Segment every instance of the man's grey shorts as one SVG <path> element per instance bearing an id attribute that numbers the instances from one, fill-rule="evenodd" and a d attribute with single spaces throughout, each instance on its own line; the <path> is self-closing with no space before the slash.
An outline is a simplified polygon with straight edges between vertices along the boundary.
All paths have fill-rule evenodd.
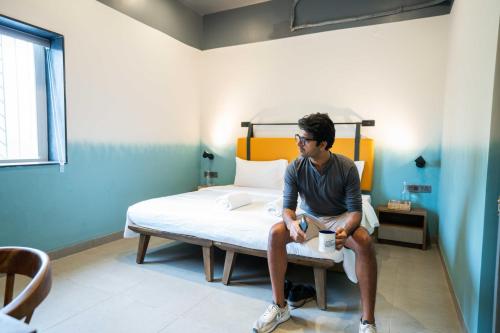
<path id="1" fill-rule="evenodd" d="M 297 219 L 300 219 L 303 214 L 305 216 L 308 223 L 308 228 L 306 232 L 306 240 L 308 240 L 318 236 L 320 230 L 329 230 L 336 231 L 337 228 L 344 227 L 347 221 L 348 215 L 348 211 L 342 214 L 337 216 L 329 216 L 315 217 L 306 213 L 297 215 Z"/>

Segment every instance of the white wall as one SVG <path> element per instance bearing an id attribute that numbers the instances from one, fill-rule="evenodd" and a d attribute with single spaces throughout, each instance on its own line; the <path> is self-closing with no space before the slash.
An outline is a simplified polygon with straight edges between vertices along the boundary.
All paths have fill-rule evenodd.
<path id="1" fill-rule="evenodd" d="M 296 121 L 300 115 L 321 111 L 335 111 L 337 120 L 355 114 L 364 119 L 375 119 L 378 126 L 363 132 L 377 140 L 377 144 L 397 150 L 417 150 L 440 141 L 441 112 L 446 54 L 447 15 L 431 18 L 319 33 L 303 36 L 204 51 L 202 61 L 202 106 L 202 140 L 209 145 L 222 146 L 234 143 L 234 138 L 245 133 L 238 128 L 239 122 L 255 119 Z"/>
<path id="2" fill-rule="evenodd" d="M 199 144 L 199 61 L 201 52 L 94 0 L 22 0 L 0 0 L 2 14 L 63 34 L 65 38 L 66 84 L 68 131 L 68 142 L 129 143 L 178 143 Z"/>

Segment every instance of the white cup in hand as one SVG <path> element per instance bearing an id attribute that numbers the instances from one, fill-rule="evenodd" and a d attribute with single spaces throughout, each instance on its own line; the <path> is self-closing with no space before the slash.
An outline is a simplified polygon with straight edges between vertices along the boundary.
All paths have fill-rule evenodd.
<path id="1" fill-rule="evenodd" d="M 336 250 L 336 235 L 335 231 L 329 230 L 320 230 L 319 232 L 319 236 L 318 249 L 320 252 L 327 253 L 334 253 Z"/>

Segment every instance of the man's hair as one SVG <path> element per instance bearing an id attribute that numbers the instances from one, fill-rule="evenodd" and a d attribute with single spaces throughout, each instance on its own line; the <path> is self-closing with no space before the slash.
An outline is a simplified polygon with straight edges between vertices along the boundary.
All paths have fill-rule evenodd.
<path id="1" fill-rule="evenodd" d="M 313 135 L 313 139 L 317 141 L 316 145 L 318 146 L 322 141 L 326 141 L 327 145 L 324 150 L 328 150 L 332 147 L 335 140 L 335 127 L 332 121 L 326 113 L 316 113 L 305 116 L 298 121 L 298 125 L 300 129 L 305 131 Z"/>

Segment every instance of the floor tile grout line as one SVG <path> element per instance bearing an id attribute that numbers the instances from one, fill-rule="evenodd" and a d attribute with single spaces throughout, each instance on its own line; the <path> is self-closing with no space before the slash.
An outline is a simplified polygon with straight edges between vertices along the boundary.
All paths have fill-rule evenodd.
<path id="1" fill-rule="evenodd" d="M 65 322 L 92 309 L 93 308 L 105 302 L 110 300 L 111 298 L 119 296 L 130 297 L 124 294 L 126 293 L 124 292 L 136 286 L 142 282 L 140 281 L 129 287 L 119 292 L 115 293 L 109 293 L 107 298 L 101 300 L 92 305 L 89 306 L 83 309 L 63 320 L 53 325 L 46 328 L 47 330 L 64 323 Z M 83 287 L 95 289 L 100 292 L 102 293 L 102 290 L 76 282 L 77 281 L 70 280 L 71 282 Z M 140 302 L 143 305 L 148 306 L 150 305 Z M 138 300 L 133 299 L 137 302 Z"/>
<path id="2" fill-rule="evenodd" d="M 207 298 L 213 294 L 217 291 L 216 289 L 212 289 L 211 292 L 206 295 L 188 309 L 178 315 L 178 317 L 171 322 L 166 325 L 156 332 L 158 333 L 165 329 L 180 319 L 187 313 L 196 307 L 200 304 Z"/>
<path id="3" fill-rule="evenodd" d="M 44 329 L 48 330 L 53 328 L 81 314 L 100 304 L 105 302 L 112 298 L 115 295 L 108 295 L 110 296 L 106 298 L 101 300 L 96 303 L 89 306 L 75 313 L 55 324 Z"/>
<path id="4" fill-rule="evenodd" d="M 101 289 L 81 283 L 70 278 L 65 277 L 62 275 L 58 278 L 64 279 L 68 281 L 81 287 L 93 289 L 97 292 L 103 294 L 107 293 L 107 297 L 93 304 L 86 307 L 64 319 L 46 328 L 47 330 L 59 325 L 79 315 L 104 302 L 109 300 L 114 297 L 123 293 L 125 291 L 115 292 L 117 293 L 111 292 L 106 292 Z M 134 286 L 140 283 L 140 282 L 135 283 Z M 126 289 L 132 288 L 132 286 Z"/>
<path id="5" fill-rule="evenodd" d="M 58 278 L 66 280 L 81 287 L 90 288 L 102 294 L 108 294 L 106 298 L 100 300 L 88 306 L 83 308 L 63 319 L 55 323 L 44 328 L 44 330 L 48 330 L 60 325 L 69 320 L 79 315 L 88 311 L 92 308 L 98 306 L 98 305 L 107 301 L 116 296 L 120 295 L 127 296 L 123 294 L 130 289 L 131 289 L 141 283 L 141 281 L 139 281 L 121 291 L 117 292 L 108 292 L 90 285 L 84 284 L 80 282 L 64 276 L 69 272 L 64 272 L 61 274 L 57 274 Z M 75 253 L 65 257 L 54 259 L 53 262 L 59 261 L 60 259 L 65 258 L 71 257 L 77 260 L 79 255 L 85 255 L 87 251 L 91 251 L 93 249 L 88 249 L 79 253 Z M 195 307 L 198 303 L 194 305 Z"/>
<path id="6" fill-rule="evenodd" d="M 102 293 L 106 293 L 110 295 L 111 297 L 119 294 L 123 292 L 123 290 L 121 291 L 113 292 L 107 291 L 103 289 L 97 288 L 91 285 L 79 282 L 70 278 L 65 278 L 69 281 L 82 287 L 94 289 L 99 292 Z M 134 283 L 134 286 L 139 283 L 140 283 L 140 281 Z M 130 288 L 128 287 L 127 287 L 125 288 Z"/>

